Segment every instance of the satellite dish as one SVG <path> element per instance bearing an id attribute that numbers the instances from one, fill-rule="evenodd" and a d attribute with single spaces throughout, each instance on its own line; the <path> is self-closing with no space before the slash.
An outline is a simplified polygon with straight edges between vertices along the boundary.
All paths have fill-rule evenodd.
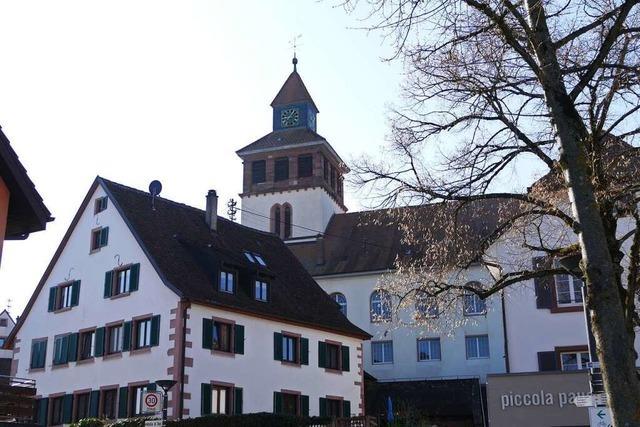
<path id="1" fill-rule="evenodd" d="M 154 197 L 159 195 L 162 190 L 162 186 L 161 182 L 157 180 L 153 180 L 149 185 L 149 190 L 150 194 Z"/>

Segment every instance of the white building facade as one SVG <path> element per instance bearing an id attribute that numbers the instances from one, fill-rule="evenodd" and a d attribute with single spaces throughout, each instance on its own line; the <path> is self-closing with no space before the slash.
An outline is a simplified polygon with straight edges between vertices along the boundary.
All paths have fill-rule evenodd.
<path id="1" fill-rule="evenodd" d="M 152 203 L 151 195 L 97 177 L 8 342 L 13 348 L 12 376 L 36 380 L 38 399 L 38 424 L 60 425 L 91 416 L 125 418 L 142 414 L 142 393 L 155 389 L 155 380 L 171 379 L 177 382 L 170 394 L 169 417 L 190 417 L 213 413 L 277 412 L 304 415 L 349 415 L 362 413 L 363 396 L 362 341 L 369 336 L 349 322 L 302 268 L 282 268 L 296 261 L 278 238 L 216 217 L 216 202 L 210 194 L 212 211 L 206 212 L 157 197 Z M 303 292 L 291 291 L 291 285 Z"/>

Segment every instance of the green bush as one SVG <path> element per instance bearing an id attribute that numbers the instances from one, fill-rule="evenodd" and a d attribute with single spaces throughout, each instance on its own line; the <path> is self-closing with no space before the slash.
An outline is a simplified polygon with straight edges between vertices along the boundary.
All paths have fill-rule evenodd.
<path id="1" fill-rule="evenodd" d="M 306 418 L 268 413 L 252 413 L 254 414 L 234 415 L 214 415 L 175 421 L 169 421 L 167 427 L 303 427 L 329 424 L 331 420 L 327 418 L 314 417 Z"/>
<path id="2" fill-rule="evenodd" d="M 87 419 L 82 419 L 75 423 L 71 424 L 71 427 L 101 427 L 105 426 L 106 422 L 105 420 L 97 418 L 85 418 Z"/>
<path id="3" fill-rule="evenodd" d="M 116 421 L 109 425 L 109 427 L 144 427 L 145 421 L 150 420 L 157 420 L 157 417 L 137 417 L 133 418 L 123 419 Z"/>

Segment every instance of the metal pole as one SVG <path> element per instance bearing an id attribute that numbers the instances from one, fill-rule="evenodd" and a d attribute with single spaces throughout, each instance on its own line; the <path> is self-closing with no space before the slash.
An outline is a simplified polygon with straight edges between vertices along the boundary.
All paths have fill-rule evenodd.
<path id="1" fill-rule="evenodd" d="M 167 414 L 168 398 L 168 394 L 167 390 L 163 389 L 163 399 L 162 420 L 162 427 L 166 427 L 167 423 Z"/>

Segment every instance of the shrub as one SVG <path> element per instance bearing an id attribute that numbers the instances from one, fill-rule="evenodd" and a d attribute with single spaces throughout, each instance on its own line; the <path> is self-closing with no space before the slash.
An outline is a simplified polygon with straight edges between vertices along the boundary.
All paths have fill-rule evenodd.
<path id="1" fill-rule="evenodd" d="M 328 418 L 315 417 L 305 418 L 294 416 L 271 414 L 273 413 L 252 413 L 254 414 L 232 415 L 213 415 L 168 422 L 168 427 L 302 427 L 322 425 L 327 425 L 332 421 Z"/>
<path id="2" fill-rule="evenodd" d="M 85 418 L 87 419 L 82 419 L 75 423 L 71 424 L 71 427 L 101 427 L 105 426 L 106 422 L 105 420 L 97 418 Z"/>

